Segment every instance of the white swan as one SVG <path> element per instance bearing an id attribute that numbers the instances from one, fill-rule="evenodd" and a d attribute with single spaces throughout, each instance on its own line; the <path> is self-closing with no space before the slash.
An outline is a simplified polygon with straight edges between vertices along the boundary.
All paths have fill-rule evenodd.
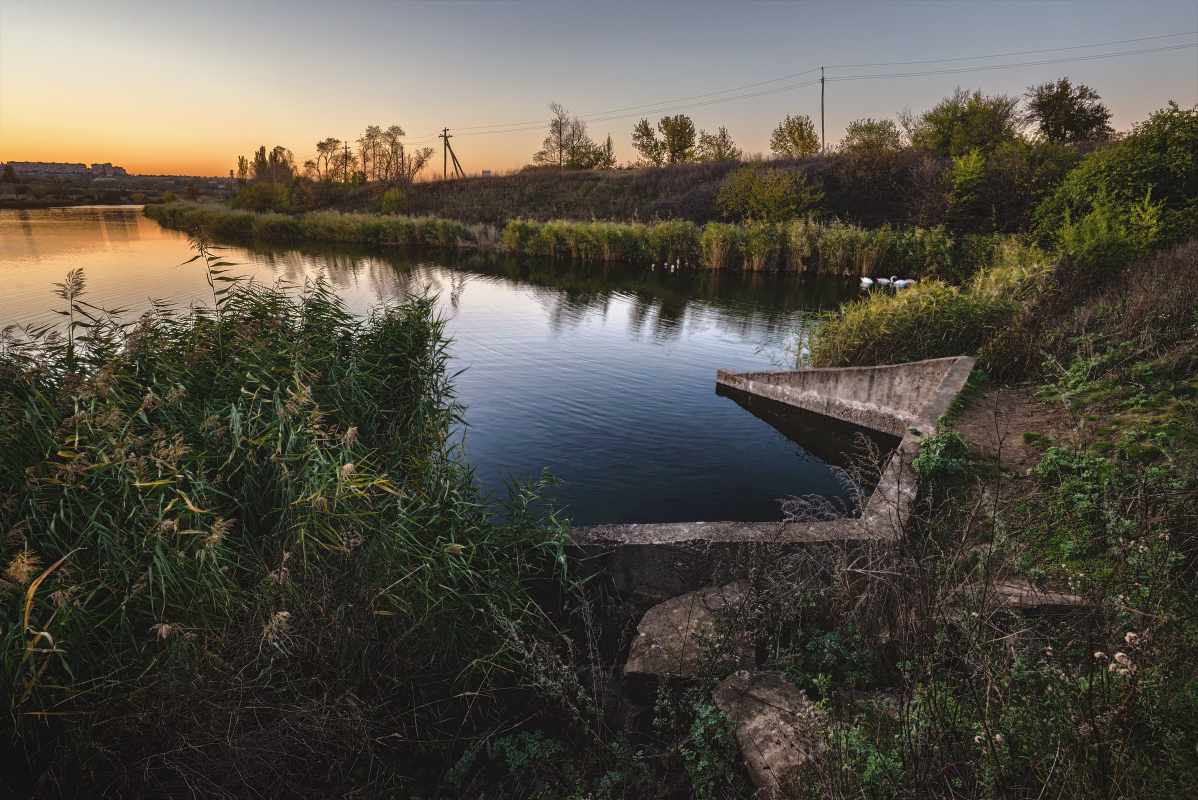
<path id="1" fill-rule="evenodd" d="M 916 283 L 916 279 L 901 279 L 897 280 L 893 280 L 893 284 L 896 289 L 903 289 L 912 286 Z"/>
<path id="2" fill-rule="evenodd" d="M 877 279 L 877 283 L 882 286 L 886 286 L 891 283 L 891 279 L 886 278 L 882 277 Z"/>
<path id="3" fill-rule="evenodd" d="M 874 285 L 874 281 L 868 277 L 862 276 L 860 279 L 860 284 L 861 288 L 865 290 L 869 290 Z"/>

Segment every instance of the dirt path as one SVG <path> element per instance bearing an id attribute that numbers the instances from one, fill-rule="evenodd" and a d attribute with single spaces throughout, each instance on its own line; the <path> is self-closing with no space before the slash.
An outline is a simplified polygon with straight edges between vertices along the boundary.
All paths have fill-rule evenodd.
<path id="1" fill-rule="evenodd" d="M 968 443 L 977 456 L 994 460 L 1001 450 L 1002 467 L 1023 471 L 1035 465 L 1044 449 L 1044 440 L 1024 443 L 1024 433 L 1032 433 L 1050 437 L 1058 442 L 1070 440 L 1076 434 L 1076 425 L 1069 412 L 1059 404 L 1046 404 L 1035 396 L 1034 388 L 1029 387 L 1001 388 L 993 386 L 971 402 L 967 408 L 955 421 L 954 428 Z"/>

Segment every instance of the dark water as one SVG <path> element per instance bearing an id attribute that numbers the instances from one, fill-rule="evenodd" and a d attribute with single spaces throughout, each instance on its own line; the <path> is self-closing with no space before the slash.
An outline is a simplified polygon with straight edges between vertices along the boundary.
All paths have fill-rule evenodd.
<path id="1" fill-rule="evenodd" d="M 550 491 L 555 502 L 575 524 L 708 520 L 781 520 L 778 498 L 796 494 L 845 495 L 829 464 L 841 463 L 857 430 L 746 398 L 718 395 L 715 382 L 716 369 L 770 369 L 815 310 L 833 307 L 856 292 L 853 282 L 788 275 L 651 269 L 646 265 L 585 265 L 476 256 L 441 256 L 334 248 L 284 249 L 255 245 L 231 246 L 227 255 L 259 279 L 298 281 L 323 273 L 357 313 L 407 292 L 434 291 L 453 338 L 459 400 L 466 406 L 465 450 L 485 488 L 501 490 L 505 478 L 534 479 L 547 467 L 561 483 Z M 144 311 L 151 297 L 202 303 L 207 288 L 197 267 L 174 267 L 190 256 L 185 237 L 143 218 L 137 209 L 125 207 L 0 212 L 0 325 L 55 321 L 50 285 L 73 267 L 85 267 L 92 303 Z"/>

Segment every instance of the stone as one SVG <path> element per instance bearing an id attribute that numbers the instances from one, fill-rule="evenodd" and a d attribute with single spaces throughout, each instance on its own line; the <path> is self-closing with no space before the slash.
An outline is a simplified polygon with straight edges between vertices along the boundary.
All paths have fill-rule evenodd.
<path id="1" fill-rule="evenodd" d="M 651 675 L 669 677 L 690 677 L 694 675 L 701 658 L 707 648 L 707 641 L 718 633 L 717 626 L 721 617 L 729 614 L 744 603 L 746 595 L 742 586 L 736 582 L 720 587 L 710 587 L 690 592 L 663 602 L 647 611 L 638 626 L 624 670 L 625 675 Z"/>
<path id="2" fill-rule="evenodd" d="M 820 712 L 815 704 L 781 674 L 763 671 L 739 671 L 716 686 L 712 695 L 716 706 L 733 720 L 736 739 L 751 779 L 762 797 L 779 797 L 797 790 L 806 770 L 814 766 L 821 738 L 818 728 Z"/>
<path id="3" fill-rule="evenodd" d="M 1036 588 L 1029 580 L 1021 578 L 1009 578 L 992 584 L 991 589 L 999 603 L 1008 608 L 1020 610 L 1065 610 L 1085 605 L 1085 599 L 1079 595 Z"/>

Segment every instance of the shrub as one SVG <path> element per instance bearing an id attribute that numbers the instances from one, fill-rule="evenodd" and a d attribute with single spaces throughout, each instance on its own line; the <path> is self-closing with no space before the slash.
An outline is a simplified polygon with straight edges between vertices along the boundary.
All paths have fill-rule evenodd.
<path id="1" fill-rule="evenodd" d="M 972 354 L 992 335 L 1003 328 L 1014 316 L 1018 306 L 1004 297 L 965 291 L 938 281 L 928 281 L 894 294 L 878 294 L 844 305 L 837 311 L 821 315 L 810 338 L 811 365 L 816 367 L 855 366 L 908 362 L 940 357 Z"/>
<path id="2" fill-rule="evenodd" d="M 405 194 L 397 187 L 392 187 L 382 194 L 380 202 L 380 210 L 385 214 L 397 214 L 406 211 L 408 203 Z"/>
<path id="3" fill-rule="evenodd" d="M 822 199 L 822 191 L 809 184 L 803 173 L 753 163 L 736 170 L 722 182 L 716 197 L 717 206 L 726 214 L 738 219 L 773 223 L 782 222 L 810 214 Z"/>
<path id="4" fill-rule="evenodd" d="M 869 118 L 851 121 L 846 128 L 846 132 L 837 149 L 844 153 L 857 154 L 874 153 L 886 151 L 896 151 L 902 147 L 902 137 L 894 121 L 885 119 L 877 120 Z"/>
<path id="5" fill-rule="evenodd" d="M 179 202 L 179 197 L 174 191 L 168 191 L 164 193 L 161 198 L 163 203 L 175 203 Z"/>
<path id="6" fill-rule="evenodd" d="M 284 212 L 290 210 L 290 200 L 287 195 L 285 189 L 272 183 L 263 182 L 246 186 L 239 190 L 233 200 L 232 207 L 257 212 L 267 212 L 271 211 Z"/>
<path id="7" fill-rule="evenodd" d="M 694 223 L 684 220 L 674 220 L 647 227 L 648 245 L 651 258 L 658 261 L 674 262 L 680 260 L 686 263 L 697 264 L 702 253 L 701 238 L 698 227 Z"/>
<path id="8" fill-rule="evenodd" d="M 917 149 L 929 150 L 943 156 L 963 156 L 974 150 L 989 153 L 1002 142 L 1014 139 L 1018 135 L 1017 98 L 1004 95 L 984 96 L 979 89 L 972 92 L 957 87 L 954 93 L 917 118 L 908 117 L 904 121 L 908 128 L 912 146 Z"/>
<path id="9" fill-rule="evenodd" d="M 132 194 L 130 200 L 134 203 L 145 203 L 146 199 L 145 194 L 138 192 Z"/>
<path id="10" fill-rule="evenodd" d="M 1180 109 L 1174 102 L 1139 125 L 1120 143 L 1091 153 L 1063 181 L 1057 190 L 1036 209 L 1034 219 L 1038 234 L 1046 243 L 1063 244 L 1063 236 L 1096 238 L 1108 237 L 1122 226 L 1130 235 L 1142 238 L 1141 246 L 1176 241 L 1191 234 L 1198 223 L 1198 161 L 1193 156 L 1198 150 L 1198 111 Z M 1149 234 L 1142 226 L 1147 203 L 1159 208 L 1155 231 Z M 1071 225 L 1080 228 L 1065 233 Z"/>

